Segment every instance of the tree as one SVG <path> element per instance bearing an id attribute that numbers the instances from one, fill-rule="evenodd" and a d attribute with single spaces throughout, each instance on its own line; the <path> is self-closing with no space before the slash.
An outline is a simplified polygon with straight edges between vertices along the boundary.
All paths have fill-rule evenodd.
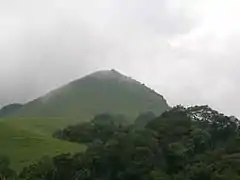
<path id="1" fill-rule="evenodd" d="M 136 118 L 135 122 L 135 126 L 137 129 L 141 129 L 145 128 L 146 125 L 152 120 L 156 117 L 154 113 L 150 111 L 148 112 L 142 113 Z"/>
<path id="2" fill-rule="evenodd" d="M 27 167 L 24 168 L 19 175 L 19 179 L 24 180 L 55 180 L 56 172 L 55 167 L 53 163 L 53 161 L 50 157 L 46 156 L 45 156 L 38 162 L 36 162 L 32 164 Z"/>
<path id="3" fill-rule="evenodd" d="M 125 120 L 124 116 L 120 115 L 100 114 L 94 117 L 90 122 L 80 123 L 82 124 L 73 125 L 61 130 L 56 131 L 53 135 L 53 137 L 73 142 L 84 143 L 90 143 L 97 139 L 102 140 L 100 141 L 106 142 L 119 131 L 121 131 L 127 127 L 125 124 Z"/>
<path id="4" fill-rule="evenodd" d="M 115 123 L 115 117 L 107 114 L 100 115 L 95 117 L 92 122 L 69 127 L 63 130 L 63 137 L 67 140 L 78 142 L 88 142 L 88 149 L 83 153 L 78 153 L 74 155 L 64 154 L 55 157 L 51 159 L 46 158 L 24 169 L 20 175 L 25 180 L 31 179 L 52 180 L 119 180 L 220 180 L 225 180 L 227 179 L 240 180 L 240 149 L 239 122 L 236 118 L 226 116 L 206 106 L 197 106 L 186 108 L 182 106 L 177 106 L 148 122 L 145 128 L 138 128 L 130 126 L 123 126 Z"/>
<path id="5" fill-rule="evenodd" d="M 10 180 L 15 178 L 16 176 L 16 172 L 9 167 L 10 166 L 10 162 L 9 158 L 5 157 L 6 156 L 1 156 L 0 159 L 0 180 Z"/>

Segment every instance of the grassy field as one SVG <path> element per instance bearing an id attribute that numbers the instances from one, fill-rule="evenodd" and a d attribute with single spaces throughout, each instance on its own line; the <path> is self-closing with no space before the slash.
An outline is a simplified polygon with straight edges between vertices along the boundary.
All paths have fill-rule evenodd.
<path id="1" fill-rule="evenodd" d="M 83 145 L 76 144 L 67 142 L 52 138 L 51 135 L 52 131 L 58 127 L 54 127 L 43 125 L 45 123 L 36 123 L 41 122 L 39 118 L 37 122 L 32 119 L 0 119 L 0 155 L 4 155 L 8 156 L 11 160 L 12 164 L 12 168 L 18 171 L 25 166 L 36 160 L 40 159 L 44 155 L 52 156 L 63 153 L 68 153 L 66 152 L 72 153 L 82 151 L 84 151 L 86 147 Z M 58 123 L 54 124 L 57 125 Z"/>
<path id="2" fill-rule="evenodd" d="M 4 123 L 14 127 L 18 127 L 27 131 L 28 131 L 44 135 L 51 136 L 55 131 L 65 127 L 69 125 L 75 124 L 82 121 L 77 120 L 79 119 L 74 120 L 72 119 L 70 120 L 66 118 L 45 118 L 29 117 L 25 118 L 21 117 L 17 118 L 19 117 L 11 118 L 13 117 L 9 118 L 2 118 L 1 117 L 0 122 L 6 122 Z"/>

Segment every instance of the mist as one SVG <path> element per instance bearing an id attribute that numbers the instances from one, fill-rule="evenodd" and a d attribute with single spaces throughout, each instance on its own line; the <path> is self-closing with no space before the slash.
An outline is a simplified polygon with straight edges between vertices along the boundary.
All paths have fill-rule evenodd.
<path id="1" fill-rule="evenodd" d="M 108 69 L 115 69 L 144 83 L 164 96 L 171 105 L 181 104 L 185 105 L 200 104 L 207 104 L 227 114 L 239 116 L 238 108 L 240 100 L 240 84 L 239 80 L 240 74 L 238 68 L 240 64 L 240 53 L 238 49 L 240 40 L 240 26 L 238 22 L 240 3 L 236 0 L 223 1 L 211 0 L 197 0 L 193 1 L 187 0 L 137 0 L 133 1 L 121 0 L 104 0 L 100 2 L 96 0 L 83 1 L 71 0 L 44 0 L 40 1 L 26 0 L 19 1 L 15 0 L 4 1 L 0 0 L 0 102 L 1 106 L 15 102 L 23 103 L 43 95 L 49 91 L 97 70 Z"/>

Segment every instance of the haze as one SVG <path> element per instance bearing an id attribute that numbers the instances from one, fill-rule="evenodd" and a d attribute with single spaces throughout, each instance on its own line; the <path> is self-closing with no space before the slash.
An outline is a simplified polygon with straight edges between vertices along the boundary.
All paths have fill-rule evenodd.
<path id="1" fill-rule="evenodd" d="M 238 0 L 219 1 L 215 0 L 104 0 L 90 0 L 86 1 L 72 0 L 43 0 L 39 1 L 31 0 L 0 0 L 0 103 L 2 105 L 15 102 L 26 102 L 70 81 L 97 70 L 113 68 L 146 84 L 160 93 L 167 99 L 170 105 L 182 104 L 186 105 L 197 104 L 207 104 L 225 113 L 240 117 L 238 107 L 240 103 L 240 84 L 239 80 L 240 76 L 239 66 L 240 51 L 238 50 L 240 39 L 240 24 L 238 24 L 240 3 Z"/>

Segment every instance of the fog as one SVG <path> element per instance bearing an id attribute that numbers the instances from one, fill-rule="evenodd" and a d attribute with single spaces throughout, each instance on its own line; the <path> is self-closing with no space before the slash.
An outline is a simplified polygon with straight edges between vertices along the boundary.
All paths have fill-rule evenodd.
<path id="1" fill-rule="evenodd" d="M 113 68 L 146 84 L 164 96 L 171 105 L 181 104 L 185 105 L 200 104 L 207 104 L 225 113 L 240 117 L 238 109 L 240 102 L 240 73 L 239 69 L 240 63 L 240 52 L 238 48 L 240 43 L 240 25 L 238 21 L 240 14 L 240 2 L 236 0 L 221 1 L 213 0 L 106 0 L 99 1 L 95 0 L 82 1 L 76 0 L 43 0 L 39 1 L 31 0 L 0 0 L 0 105 L 16 102 L 23 103 L 42 95 L 55 88 L 97 70 L 111 69 Z"/>

